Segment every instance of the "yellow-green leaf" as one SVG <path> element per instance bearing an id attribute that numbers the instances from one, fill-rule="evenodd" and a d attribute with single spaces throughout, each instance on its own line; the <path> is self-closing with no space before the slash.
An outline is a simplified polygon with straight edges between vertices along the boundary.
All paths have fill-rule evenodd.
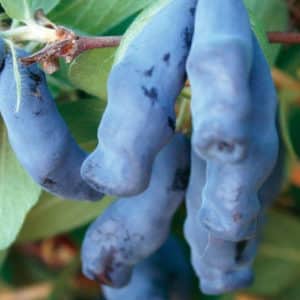
<path id="1" fill-rule="evenodd" d="M 41 190 L 25 172 L 20 165 L 10 147 L 6 131 L 2 121 L 0 119 L 0 249 L 5 249 L 14 241 L 21 227 L 28 212 L 34 204 L 38 201 Z"/>
<path id="2" fill-rule="evenodd" d="M 20 21 L 25 21 L 31 19 L 37 9 L 43 9 L 45 13 L 49 13 L 60 1 L 61 0 L 0 0 L 0 2 L 7 14 L 10 17 Z"/>

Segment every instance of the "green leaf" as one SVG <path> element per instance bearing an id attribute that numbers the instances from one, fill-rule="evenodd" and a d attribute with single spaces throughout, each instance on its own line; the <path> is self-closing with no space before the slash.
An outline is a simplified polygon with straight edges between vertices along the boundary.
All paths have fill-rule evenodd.
<path id="1" fill-rule="evenodd" d="M 97 49 L 85 52 L 82 54 L 71 64 L 69 72 L 69 77 L 72 83 L 79 88 L 90 94 L 101 98 L 102 99 L 106 99 L 107 95 L 106 83 L 108 78 L 109 72 L 113 63 L 115 53 L 116 49 L 112 48 Z"/>
<path id="2" fill-rule="evenodd" d="M 273 65 L 279 53 L 281 46 L 279 45 L 270 45 L 266 38 L 266 31 L 283 31 L 287 29 L 288 23 L 288 11 L 287 6 L 285 2 L 281 0 L 244 0 L 245 3 L 250 13 L 252 20 L 252 24 L 255 32 L 261 43 L 265 39 L 269 47 L 264 46 L 264 50 L 270 64 Z"/>
<path id="3" fill-rule="evenodd" d="M 295 104 L 299 96 L 298 93 L 294 93 L 288 90 L 280 90 L 279 95 L 279 121 L 282 140 L 283 140 L 287 153 L 289 159 L 291 164 L 297 163 L 300 154 L 299 149 L 300 151 L 298 135 L 299 129 L 298 123 L 300 112 L 299 105 Z"/>
<path id="4" fill-rule="evenodd" d="M 116 59 L 115 57 L 116 49 L 99 49 L 86 52 L 79 56 L 71 66 L 69 75 L 71 80 L 74 85 L 90 94 L 97 96 L 103 99 L 106 99 L 107 93 L 106 85 L 110 70 L 114 61 L 118 60 L 125 52 L 128 45 L 143 28 L 150 18 L 166 5 L 171 0 L 160 0 L 155 2 L 141 13 L 130 26 L 123 37 L 122 42 L 117 52 Z"/>
<path id="5" fill-rule="evenodd" d="M 247 7 L 254 13 L 256 17 L 262 24 L 267 31 L 280 31 L 286 29 L 288 25 L 288 10 L 287 6 L 285 2 L 281 0 L 244 0 Z"/>
<path id="6" fill-rule="evenodd" d="M 291 47 L 287 47 L 283 48 L 279 56 L 278 60 L 277 65 L 280 69 L 297 78 L 298 80 L 300 77 L 299 69 L 300 61 L 300 45 L 294 45 Z"/>
<path id="7" fill-rule="evenodd" d="M 6 131 L 2 121 L 0 119 L 0 249 L 5 249 L 14 241 L 22 225 L 26 215 L 31 208 L 38 200 L 41 190 L 25 172 L 18 162 L 9 145 Z"/>
<path id="8" fill-rule="evenodd" d="M 135 20 L 127 30 L 125 34 L 122 39 L 120 46 L 117 51 L 116 56 L 115 63 L 116 63 L 121 60 L 129 46 L 136 37 L 137 35 L 141 33 L 141 32 L 145 26 L 153 16 L 154 16 L 167 5 L 170 1 L 171 0 L 159 0 L 155 2 L 141 13 Z"/>
<path id="9" fill-rule="evenodd" d="M 6 250 L 1 250 L 0 253 L 0 270 L 7 256 L 8 251 Z"/>
<path id="10" fill-rule="evenodd" d="M 252 28 L 262 49 L 265 56 L 270 66 L 273 66 L 277 57 L 277 52 L 274 52 L 273 47 L 268 41 L 264 28 L 261 23 L 257 20 L 255 16 L 250 13 L 252 25 Z"/>
<path id="11" fill-rule="evenodd" d="M 300 222 L 297 218 L 278 212 L 273 211 L 269 215 L 263 236 L 258 257 L 255 262 L 254 266 L 255 272 L 255 281 L 253 286 L 249 289 L 245 290 L 246 294 L 254 295 L 253 300 L 257 294 L 259 299 L 268 299 L 281 300 L 285 299 L 294 300 L 299 300 L 300 260 L 300 240 L 296 238 L 299 234 L 300 228 Z M 239 299 L 239 297 L 231 293 L 220 298 L 223 300 L 228 300 Z"/>
<path id="12" fill-rule="evenodd" d="M 34 12 L 38 9 L 43 9 L 45 13 L 49 13 L 60 1 L 61 0 L 0 0 L 0 2 L 8 16 L 17 20 L 21 21 L 25 21 L 31 19 L 31 18 L 34 14 Z"/>
<path id="13" fill-rule="evenodd" d="M 91 34 L 96 34 L 98 35 L 114 27 L 132 15 L 149 5 L 154 0 L 100 0 L 75 0 L 71 2 L 68 0 L 61 0 L 59 5 L 51 12 L 50 19 L 57 23 Z"/>
<path id="14" fill-rule="evenodd" d="M 63 116 L 68 125 L 69 128 L 77 142 L 83 146 L 92 142 L 96 142 L 97 136 L 97 130 L 101 116 L 107 103 L 99 99 L 85 99 L 79 101 L 60 104 L 58 106 L 60 112 Z"/>
<path id="15" fill-rule="evenodd" d="M 253 286 L 249 291 L 252 293 L 269 296 L 275 296 L 285 289 L 289 287 L 294 280 L 300 278 L 300 240 L 296 238 L 299 234 L 300 230 L 300 223 L 298 219 L 278 212 L 272 212 L 269 217 L 263 237 L 263 242 L 260 249 L 258 258 L 255 263 L 256 280 Z"/>
<path id="16" fill-rule="evenodd" d="M 45 192 L 44 192 L 39 202 L 30 212 L 27 218 L 20 234 L 18 238 L 18 242 L 30 241 L 48 237 L 66 232 L 89 222 L 101 214 L 106 207 L 110 204 L 112 200 L 110 197 L 106 197 L 98 202 L 90 203 L 92 202 L 86 202 L 63 200 L 55 197 Z"/>

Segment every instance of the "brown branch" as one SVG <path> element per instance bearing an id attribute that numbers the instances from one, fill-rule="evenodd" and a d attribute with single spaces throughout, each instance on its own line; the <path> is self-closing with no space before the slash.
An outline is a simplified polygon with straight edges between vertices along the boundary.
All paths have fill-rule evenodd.
<path id="1" fill-rule="evenodd" d="M 79 37 L 77 42 L 78 52 L 83 52 L 90 49 L 101 48 L 111 47 L 115 47 L 119 46 L 122 36 L 111 36 L 109 37 Z M 269 42 L 271 43 L 292 44 L 300 44 L 300 33 L 296 32 L 268 32 L 267 34 Z"/>
<path id="2" fill-rule="evenodd" d="M 112 36 L 94 37 L 78 36 L 74 34 L 71 30 L 61 27 L 56 29 L 57 41 L 49 44 L 39 51 L 29 56 L 20 59 L 23 64 L 28 65 L 32 64 L 37 62 L 42 64 L 46 72 L 51 73 L 55 72 L 59 67 L 58 58 L 62 57 L 69 63 L 82 53 L 88 50 L 95 49 L 116 47 L 120 44 L 121 36 Z"/>
<path id="3" fill-rule="evenodd" d="M 270 43 L 291 44 L 300 44 L 300 33 L 294 32 L 268 32 L 268 39 Z"/>
<path id="4" fill-rule="evenodd" d="M 38 62 L 42 64 L 46 72 L 51 73 L 55 72 L 59 67 L 59 58 L 64 58 L 68 63 L 74 60 L 80 54 L 88 50 L 100 48 L 117 47 L 121 41 L 122 36 L 108 36 L 96 37 L 78 36 L 71 30 L 67 28 L 56 26 L 53 22 L 49 21 L 42 10 L 38 10 L 35 15 L 36 22 L 42 27 L 49 28 L 54 31 L 54 42 L 47 44 L 44 48 L 28 57 L 20 58 L 21 62 L 27 65 Z M 292 44 L 300 44 L 300 33 L 290 32 L 267 32 L 269 43 Z M 293 12 L 295 16 L 300 18 L 300 12 L 299 8 L 295 6 L 295 0 L 287 0 L 289 8 Z M 51 36 L 53 39 L 53 34 Z"/>
<path id="5" fill-rule="evenodd" d="M 69 29 L 62 27 L 56 27 L 56 32 L 57 40 L 47 45 L 39 51 L 27 57 L 21 58 L 21 62 L 27 65 L 38 62 L 42 64 L 46 72 L 51 73 L 55 72 L 59 67 L 58 58 L 64 58 L 68 64 L 69 63 L 82 53 L 88 50 L 102 48 L 116 47 L 120 44 L 122 37 L 120 36 L 108 36 L 96 37 L 78 36 Z M 268 38 L 270 43 L 295 44 L 300 44 L 300 33 L 286 32 L 268 32 Z"/>
<path id="6" fill-rule="evenodd" d="M 115 47 L 119 46 L 122 36 L 112 36 L 108 37 L 80 37 L 78 41 L 78 44 L 82 50 L 82 52 L 90 49 L 101 48 L 111 47 Z M 271 43 L 294 44 L 300 44 L 300 33 L 296 32 L 268 32 L 267 34 L 269 42 Z"/>
<path id="7" fill-rule="evenodd" d="M 77 50 L 75 53 L 76 56 L 83 52 L 87 50 L 99 48 L 108 48 L 115 47 L 119 46 L 122 36 L 110 36 L 104 37 L 106 36 L 102 37 L 80 37 L 77 41 Z"/>

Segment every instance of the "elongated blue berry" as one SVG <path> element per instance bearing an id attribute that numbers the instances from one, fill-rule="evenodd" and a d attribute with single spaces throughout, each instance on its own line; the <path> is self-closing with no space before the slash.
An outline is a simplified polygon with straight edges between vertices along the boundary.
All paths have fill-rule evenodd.
<path id="1" fill-rule="evenodd" d="M 250 74 L 253 61 L 253 45 L 251 29 L 248 15 L 242 0 L 228 0 L 224 1 L 214 0 L 210 1 L 204 0 L 198 0 L 195 21 L 195 30 L 190 53 L 188 58 L 187 67 L 188 76 L 191 84 L 192 96 L 191 109 L 192 113 L 194 130 L 192 140 L 195 151 L 202 157 L 208 159 L 213 159 L 223 162 L 236 162 L 247 156 L 247 149 L 249 141 L 249 123 L 251 119 L 251 95 L 249 85 Z"/>
<path id="2" fill-rule="evenodd" d="M 187 196 L 187 217 L 184 228 L 185 236 L 191 248 L 192 264 L 196 273 L 200 280 L 200 286 L 202 291 L 207 294 L 220 294 L 233 291 L 249 286 L 253 279 L 252 264 L 256 254 L 260 238 L 261 227 L 264 223 L 264 215 L 266 209 L 278 194 L 282 183 L 284 166 L 283 155 L 279 156 L 276 166 L 271 174 L 259 192 L 259 197 L 262 208 L 259 215 L 256 236 L 248 240 L 233 242 L 216 236 L 199 222 L 198 212 L 202 204 L 201 193 L 207 177 L 206 172 L 206 163 L 202 160 L 194 153 L 192 156 L 192 168 Z"/>
<path id="3" fill-rule="evenodd" d="M 157 252 L 148 258 L 136 265 L 133 272 L 132 278 L 129 284 L 123 288 L 117 289 L 105 286 L 102 287 L 106 300 L 118 300 L 122 299 L 135 300 L 145 299 L 150 300 L 191 300 L 191 283 L 192 281 L 190 265 L 187 261 L 179 244 L 175 239 L 169 238 Z"/>
<path id="4" fill-rule="evenodd" d="M 47 191 L 60 197 L 74 199 L 96 200 L 101 199 L 103 195 L 90 187 L 81 177 L 80 172 L 81 165 L 87 155 L 84 151 L 80 149 L 71 135 L 63 119 L 60 115 L 56 107 L 55 102 L 48 89 L 44 73 L 35 65 L 28 67 L 18 64 L 21 80 L 21 96 L 22 96 L 20 109 L 16 113 L 17 90 L 13 67 L 13 63 L 11 54 L 7 53 L 4 60 L 0 77 L 0 90 L 1 94 L 0 105 L 0 111 L 7 129 L 10 143 L 19 161 L 30 176 Z M 18 57 L 25 56 L 25 52 L 17 50 Z"/>
<path id="5" fill-rule="evenodd" d="M 153 253 L 164 243 L 168 236 L 172 218 L 176 210 L 182 201 L 184 196 L 189 174 L 189 143 L 182 135 L 176 134 L 170 143 L 163 148 L 155 160 L 152 174 L 150 184 L 146 191 L 134 197 L 124 198 L 119 199 L 115 202 L 91 225 L 86 234 L 83 244 L 82 252 L 83 272 L 89 278 L 114 287 L 121 287 L 125 285 L 129 282 L 131 275 L 133 266 Z"/>
<path id="6" fill-rule="evenodd" d="M 149 183 L 153 161 L 156 155 L 164 145 L 168 143 L 174 133 L 175 127 L 175 120 L 174 103 L 185 83 L 185 63 L 189 50 L 193 31 L 195 0 L 171 0 L 158 2 L 150 12 L 141 18 L 142 25 L 138 23 L 140 27 L 135 24 L 129 31 L 121 49 L 118 59 L 111 72 L 108 83 L 108 105 L 101 121 L 98 133 L 99 143 L 97 148 L 82 165 L 82 177 L 94 188 L 105 193 L 120 196 L 129 196 L 137 194 L 145 190 Z"/>
<path id="7" fill-rule="evenodd" d="M 251 100 L 249 104 L 252 108 L 248 125 L 248 138 L 247 155 L 243 160 L 234 163 L 228 162 L 223 162 L 213 159 L 207 159 L 207 181 L 203 191 L 203 203 L 200 210 L 200 220 L 208 229 L 221 238 L 236 241 L 247 239 L 255 235 L 257 221 L 261 208 L 258 192 L 261 188 L 273 169 L 278 155 L 278 137 L 276 125 L 277 98 L 269 67 L 260 47 L 255 37 L 253 35 L 253 65 L 251 70 L 250 83 Z M 226 114 L 222 117 L 226 120 Z"/>

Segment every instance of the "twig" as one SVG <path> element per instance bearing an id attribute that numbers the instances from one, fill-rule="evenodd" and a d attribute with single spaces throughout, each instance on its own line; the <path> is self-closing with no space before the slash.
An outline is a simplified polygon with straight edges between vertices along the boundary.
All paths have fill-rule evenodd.
<path id="1" fill-rule="evenodd" d="M 47 66 L 47 64 L 52 66 L 48 69 L 52 70 L 53 66 L 57 58 L 61 57 L 65 58 L 67 62 L 73 61 L 77 56 L 86 51 L 92 49 L 116 47 L 120 44 L 122 36 L 106 36 L 96 37 L 76 36 L 71 30 L 64 28 L 58 28 L 57 41 L 51 43 L 39 51 L 30 56 L 20 59 L 23 63 L 28 65 L 33 63 L 40 62 Z M 300 33 L 284 32 L 268 32 L 268 38 L 270 43 L 295 44 L 300 44 Z M 54 67 L 53 71 L 55 71 Z"/>
<path id="2" fill-rule="evenodd" d="M 48 44 L 44 48 L 37 52 L 29 56 L 20 59 L 23 64 L 28 65 L 38 62 L 43 64 L 44 69 L 50 74 L 54 72 L 59 68 L 58 59 L 61 57 L 65 59 L 67 63 L 71 62 L 78 56 L 85 51 L 93 49 L 106 48 L 116 47 L 120 44 L 121 36 L 112 36 L 94 37 L 78 36 L 74 34 L 71 30 L 61 27 L 56 29 L 57 41 Z"/>
<path id="3" fill-rule="evenodd" d="M 115 47 L 119 46 L 122 36 L 105 36 L 103 37 L 81 37 L 76 41 L 77 45 L 77 51 L 75 52 L 75 56 L 79 55 L 81 53 L 87 50 L 98 48 L 106 48 Z"/>
<path id="4" fill-rule="evenodd" d="M 46 72 L 51 73 L 55 72 L 59 67 L 58 58 L 62 57 L 68 63 L 74 60 L 80 54 L 88 50 L 100 48 L 116 47 L 120 44 L 122 37 L 120 36 L 104 36 L 100 37 L 78 36 L 71 30 L 67 28 L 57 26 L 49 21 L 43 13 L 42 11 L 36 11 L 35 18 L 36 23 L 11 30 L 2 33 L 3 36 L 10 37 L 18 41 L 26 40 L 43 41 L 47 43 L 44 48 L 30 56 L 21 59 L 22 63 L 29 65 L 37 62 L 42 63 Z M 300 44 L 300 33 L 288 32 L 270 32 L 267 34 L 270 43 L 296 44 Z"/>
<path id="5" fill-rule="evenodd" d="M 22 58 L 21 60 L 24 64 L 29 65 L 36 62 L 41 62 L 49 59 L 53 59 L 61 57 L 65 58 L 67 62 L 70 62 L 83 52 L 89 50 L 93 49 L 102 48 L 117 47 L 120 43 L 121 37 L 117 36 L 109 37 L 79 37 L 75 36 L 73 37 L 52 43 L 30 56 Z"/>
<path id="6" fill-rule="evenodd" d="M 292 32 L 268 32 L 268 39 L 270 43 L 291 44 L 300 44 L 300 33 Z"/>

